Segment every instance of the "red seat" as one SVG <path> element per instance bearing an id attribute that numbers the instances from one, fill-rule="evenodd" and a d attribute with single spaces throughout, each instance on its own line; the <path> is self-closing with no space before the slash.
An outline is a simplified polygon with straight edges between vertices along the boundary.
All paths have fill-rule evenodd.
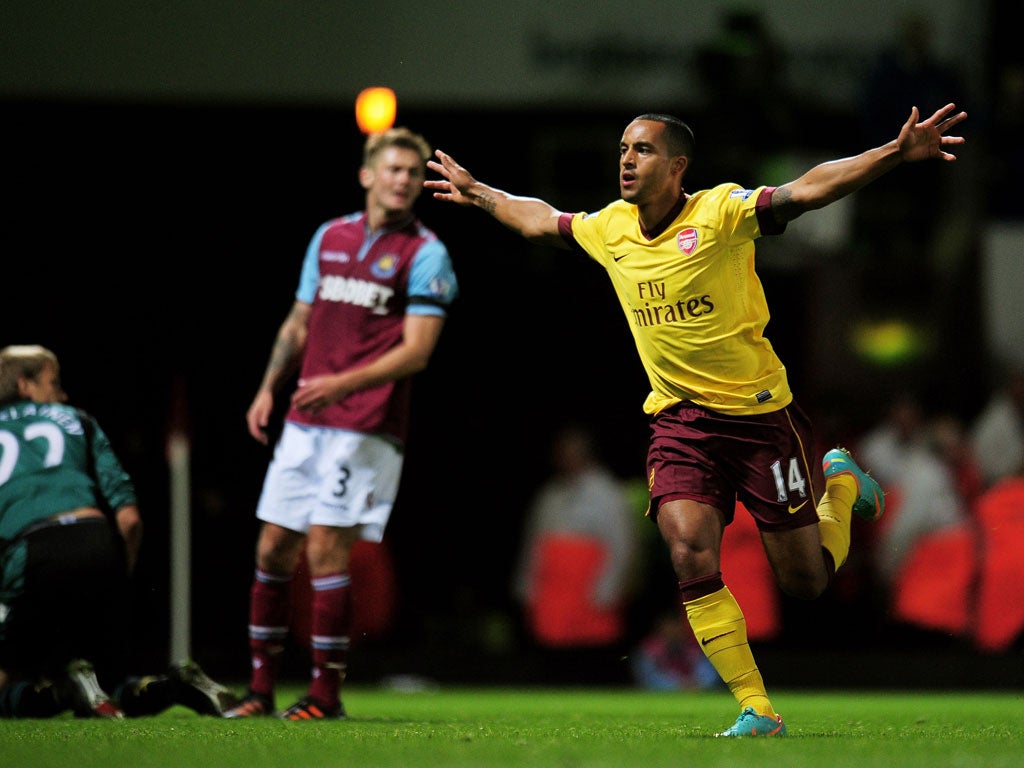
<path id="1" fill-rule="evenodd" d="M 530 586 L 530 597 L 525 607 L 528 626 L 538 641 L 552 647 L 566 647 L 610 644 L 619 640 L 624 632 L 624 614 L 621 606 L 602 607 L 593 603 L 592 594 L 607 556 L 606 547 L 598 540 L 570 534 L 549 534 L 538 540 L 534 563 L 534 582 Z"/>
<path id="2" fill-rule="evenodd" d="M 977 500 L 976 513 L 982 537 L 981 569 L 978 596 L 975 641 L 980 649 L 992 652 L 1002 652 L 1010 649 L 1024 631 L 1024 535 L 1024 477 L 1013 477 L 1002 481 L 982 494 Z"/>
<path id="3" fill-rule="evenodd" d="M 890 610 L 892 618 L 925 629 L 966 636 L 970 633 L 972 585 L 975 577 L 976 562 L 974 534 L 966 524 L 932 532 L 921 537 L 912 547 L 898 569 L 893 582 Z"/>

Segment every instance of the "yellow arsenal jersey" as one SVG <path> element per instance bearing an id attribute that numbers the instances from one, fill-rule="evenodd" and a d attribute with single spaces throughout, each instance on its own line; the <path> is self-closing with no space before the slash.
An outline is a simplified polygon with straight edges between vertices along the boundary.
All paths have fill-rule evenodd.
<path id="1" fill-rule="evenodd" d="M 643 406 L 646 413 L 655 413 L 685 399 L 720 412 L 739 414 L 770 412 L 786 406 L 792 399 L 785 368 L 763 333 L 770 316 L 762 285 L 754 270 L 755 241 L 762 233 L 758 212 L 768 214 L 769 187 L 746 190 L 734 184 L 724 184 L 689 196 L 676 218 L 650 239 L 642 232 L 636 206 L 619 199 L 594 214 L 576 213 L 571 220 L 571 234 L 580 247 L 607 270 L 633 335 L 652 389 Z"/>

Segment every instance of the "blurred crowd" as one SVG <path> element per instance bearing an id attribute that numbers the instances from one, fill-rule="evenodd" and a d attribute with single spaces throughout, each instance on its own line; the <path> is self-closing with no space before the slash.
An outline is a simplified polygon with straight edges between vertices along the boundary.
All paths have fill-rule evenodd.
<path id="1" fill-rule="evenodd" d="M 1024 628 L 1024 562 L 1018 556 L 1024 549 L 1024 370 L 1011 370 L 975 418 L 968 423 L 950 412 L 928 412 L 916 394 L 907 392 L 894 400 L 884 418 L 858 440 L 859 455 L 887 491 L 887 514 L 875 531 L 871 546 L 875 578 L 885 597 L 885 607 L 891 620 L 964 640 L 982 651 L 1007 652 L 1019 642 Z"/>

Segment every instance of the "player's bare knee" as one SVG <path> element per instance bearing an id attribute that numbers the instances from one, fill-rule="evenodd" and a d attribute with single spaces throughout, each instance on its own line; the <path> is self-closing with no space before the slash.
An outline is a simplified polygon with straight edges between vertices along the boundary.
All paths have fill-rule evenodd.
<path id="1" fill-rule="evenodd" d="M 812 600 L 820 596 L 825 590 L 828 584 L 827 574 L 821 573 L 816 573 L 808 571 L 790 571 L 784 574 L 779 574 L 777 579 L 780 589 L 788 596 L 802 600 Z"/>
<path id="2" fill-rule="evenodd" d="M 305 541 L 304 535 L 276 526 L 267 525 L 263 527 L 257 548 L 257 564 L 260 569 L 266 572 L 278 575 L 285 575 L 290 574 L 296 569 Z"/>

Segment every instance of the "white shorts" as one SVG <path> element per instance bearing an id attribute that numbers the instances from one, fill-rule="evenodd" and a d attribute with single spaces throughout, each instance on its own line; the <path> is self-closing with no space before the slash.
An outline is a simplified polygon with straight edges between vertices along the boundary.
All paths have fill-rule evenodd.
<path id="1" fill-rule="evenodd" d="M 398 490 L 404 456 L 400 449 L 384 438 L 344 430 L 313 427 L 286 422 L 267 471 L 256 513 L 258 519 L 304 533 L 313 525 L 360 528 L 360 537 L 366 541 L 381 542 Z"/>

